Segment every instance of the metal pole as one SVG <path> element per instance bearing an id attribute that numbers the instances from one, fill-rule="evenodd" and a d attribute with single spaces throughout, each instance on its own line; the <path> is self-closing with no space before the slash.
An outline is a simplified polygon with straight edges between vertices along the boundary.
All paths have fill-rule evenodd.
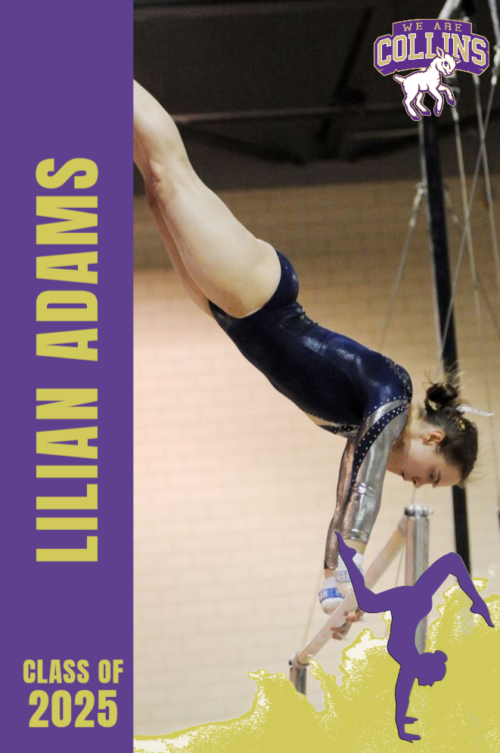
<path id="1" fill-rule="evenodd" d="M 435 116 L 423 118 L 419 125 L 423 179 L 427 188 L 427 198 L 430 247 L 433 263 L 434 285 L 440 348 L 444 369 L 450 380 L 455 382 L 458 369 L 458 357 L 452 301 L 452 290 L 449 261 L 444 197 L 440 158 Z M 458 487 L 452 487 L 456 550 L 462 558 L 466 567 L 470 572 L 470 555 L 466 495 L 464 490 Z"/>
<path id="2" fill-rule="evenodd" d="M 429 516 L 434 512 L 430 508 L 419 505 L 411 505 L 405 508 L 406 524 L 406 549 L 405 572 L 405 585 L 413 586 L 418 579 L 428 567 L 429 561 Z M 421 653 L 425 651 L 427 627 L 427 616 L 419 623 L 416 633 L 416 649 Z"/>
<path id="3" fill-rule="evenodd" d="M 307 665 L 298 667 L 291 658 L 289 661 L 290 669 L 290 680 L 298 692 L 306 695 L 307 675 Z"/>
<path id="4" fill-rule="evenodd" d="M 185 113 L 172 114 L 172 116 L 176 123 L 182 125 L 213 123 L 221 123 L 245 121 L 255 121 L 281 119 L 308 118 L 342 115 L 348 108 L 346 104 L 336 104 L 329 106 L 316 106 L 270 109 L 260 109 L 232 111 Z M 378 113 L 393 112 L 400 109 L 400 104 L 395 105 L 391 103 L 379 103 L 367 104 L 359 104 L 349 105 L 349 110 L 363 116 L 369 113 Z"/>
<path id="5" fill-rule="evenodd" d="M 497 49 L 500 48 L 500 0 L 488 0 L 491 16 Z"/>

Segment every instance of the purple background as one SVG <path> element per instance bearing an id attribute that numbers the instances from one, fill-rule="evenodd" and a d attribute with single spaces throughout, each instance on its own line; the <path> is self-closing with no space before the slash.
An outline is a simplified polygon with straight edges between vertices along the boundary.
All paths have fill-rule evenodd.
<path id="1" fill-rule="evenodd" d="M 53 0 L 30 3 L 9 3 L 4 9 L 1 40 L 3 80 L 3 220 L 2 321 L 4 350 L 2 359 L 3 425 L 0 455 L 4 485 L 1 557 L 2 589 L 1 668 L 2 749 L 7 750 L 64 753 L 124 751 L 132 749 L 132 316 L 132 4 L 123 0 L 88 0 L 79 4 Z M 92 421 L 36 421 L 35 391 L 39 388 L 99 388 L 98 526 L 99 558 L 98 563 L 36 563 L 36 547 L 63 546 L 62 534 L 36 532 L 36 495 L 84 495 L 86 481 L 36 481 L 35 464 L 66 462 L 62 458 L 36 456 L 35 431 L 96 423 Z M 43 690 L 98 691 L 97 664 L 100 659 L 122 659 L 124 670 L 117 688 L 118 720 L 116 727 L 85 729 L 65 728 L 31 729 L 27 726 L 35 708 L 28 705 L 30 692 L 40 686 L 24 684 L 21 670 L 26 659 L 44 659 L 48 666 L 51 659 L 88 659 L 92 678 L 87 685 L 41 685 Z M 35 196 L 44 194 L 65 195 L 98 195 L 98 286 L 76 286 L 35 279 L 35 257 L 39 255 L 94 250 L 92 246 L 36 246 Z M 36 325 L 35 298 L 42 290 L 76 288 L 90 290 L 98 296 L 98 362 L 86 362 L 35 356 L 35 334 L 42 331 L 94 327 L 95 323 Z M 35 181 L 35 168 L 42 159 L 53 158 L 58 169 L 69 159 L 83 156 L 97 162 L 100 175 L 94 188 L 75 192 L 68 183 L 52 192 L 42 189 Z M 87 532 L 77 532 L 64 539 L 83 547 Z M 89 717 L 96 719 L 97 707 Z"/>

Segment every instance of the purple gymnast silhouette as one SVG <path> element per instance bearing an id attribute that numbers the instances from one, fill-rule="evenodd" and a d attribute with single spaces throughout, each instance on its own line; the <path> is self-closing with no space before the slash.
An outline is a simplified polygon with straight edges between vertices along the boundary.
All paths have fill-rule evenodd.
<path id="1" fill-rule="evenodd" d="M 487 606 L 475 588 L 460 556 L 454 553 L 450 553 L 440 558 L 424 572 L 413 586 L 405 586 L 394 588 L 378 594 L 373 593 L 365 585 L 363 576 L 352 561 L 356 551 L 345 544 L 340 534 L 337 533 L 340 553 L 348 569 L 354 589 L 359 608 L 365 612 L 372 613 L 391 611 L 392 617 L 391 628 L 387 648 L 389 653 L 400 666 L 395 692 L 396 702 L 396 712 L 395 719 L 400 739 L 408 741 L 419 740 L 421 736 L 405 733 L 405 724 L 412 724 L 419 719 L 406 716 L 414 680 L 418 679 L 419 685 L 432 685 L 437 681 L 443 680 L 446 673 L 447 655 L 441 651 L 419 653 L 415 643 L 415 635 L 419 622 L 432 610 L 432 597 L 449 575 L 455 575 L 459 585 L 472 601 L 471 612 L 481 615 L 490 627 L 494 627 Z"/>

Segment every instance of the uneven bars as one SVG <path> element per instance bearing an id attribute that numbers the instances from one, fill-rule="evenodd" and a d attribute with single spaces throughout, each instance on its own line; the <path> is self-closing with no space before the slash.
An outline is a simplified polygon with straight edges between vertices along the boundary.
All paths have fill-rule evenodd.
<path id="1" fill-rule="evenodd" d="M 314 657 L 332 637 L 332 629 L 345 624 L 345 612 L 349 612 L 357 608 L 356 596 L 352 590 L 320 630 L 305 647 L 298 651 L 290 662 L 291 667 L 300 670 L 306 667 L 310 658 Z M 367 570 L 365 577 L 365 583 L 371 590 L 396 557 L 401 550 L 405 543 L 407 516 L 403 515 L 391 537 Z"/>

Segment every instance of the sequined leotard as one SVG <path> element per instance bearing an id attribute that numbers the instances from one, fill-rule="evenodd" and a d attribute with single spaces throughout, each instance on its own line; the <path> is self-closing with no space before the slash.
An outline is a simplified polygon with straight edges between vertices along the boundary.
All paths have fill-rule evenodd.
<path id="1" fill-rule="evenodd" d="M 294 268 L 286 257 L 278 251 L 281 267 L 281 278 L 277 290 L 265 306 L 257 312 L 242 319 L 231 317 L 214 304 L 209 303 L 214 317 L 245 357 L 265 375 L 274 387 L 307 413 L 319 419 L 321 428 L 348 439 L 342 460 L 337 493 L 337 505 L 328 533 L 324 566 L 335 570 L 338 555 L 336 531 L 340 531 L 344 539 L 368 541 L 380 506 L 382 487 L 391 448 L 404 429 L 407 421 L 412 394 L 411 380 L 407 372 L 388 358 L 344 336 L 326 329 L 309 319 L 297 300 L 299 285 Z"/>

